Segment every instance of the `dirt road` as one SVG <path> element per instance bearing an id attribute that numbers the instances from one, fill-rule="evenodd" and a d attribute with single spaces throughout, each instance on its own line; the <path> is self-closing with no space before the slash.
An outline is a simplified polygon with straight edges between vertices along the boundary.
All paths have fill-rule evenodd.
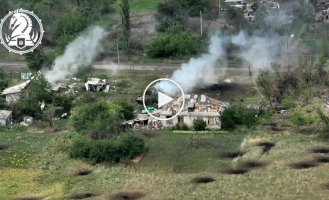
<path id="1" fill-rule="evenodd" d="M 147 71 L 173 71 L 180 68 L 180 65 L 176 64 L 168 64 L 150 65 L 146 64 L 142 65 L 139 64 L 135 65 L 122 64 L 118 64 L 111 62 L 98 62 L 100 63 L 95 63 L 93 66 L 94 69 L 99 70 L 120 71 L 130 70 Z M 22 62 L 13 62 L 9 63 L 0 63 L 0 67 L 2 67 L 5 71 L 10 73 L 17 72 L 22 72 L 27 70 L 27 68 L 26 63 Z M 248 72 L 248 68 L 246 67 L 229 67 L 225 70 L 228 72 L 237 73 L 243 73 Z M 220 67 L 217 68 L 220 69 Z"/>

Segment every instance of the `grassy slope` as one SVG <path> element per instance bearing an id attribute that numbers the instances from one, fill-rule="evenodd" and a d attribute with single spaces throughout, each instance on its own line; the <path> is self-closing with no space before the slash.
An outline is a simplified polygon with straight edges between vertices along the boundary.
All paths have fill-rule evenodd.
<path id="1" fill-rule="evenodd" d="M 157 7 L 157 4 L 162 0 L 131 0 L 130 3 L 130 7 L 133 13 L 137 13 L 146 12 L 155 11 Z"/>
<path id="2" fill-rule="evenodd" d="M 308 148 L 321 144 L 313 136 L 286 134 L 271 135 L 267 134 L 253 134 L 251 138 L 261 138 L 277 142 L 277 146 L 268 154 L 261 157 L 259 148 L 253 147 L 247 147 L 248 152 L 242 160 L 255 159 L 271 163 L 268 167 L 254 171 L 246 175 L 225 175 L 220 172 L 224 169 L 237 163 L 227 160 L 218 159 L 218 154 L 226 148 L 235 149 L 239 147 L 241 142 L 245 136 L 233 133 L 228 134 L 224 133 L 211 134 L 199 133 L 204 135 L 191 134 L 167 133 L 149 139 L 150 152 L 141 164 L 131 170 L 126 169 L 121 165 L 108 166 L 104 165 L 92 166 L 84 162 L 70 159 L 67 155 L 67 149 L 74 134 L 67 132 L 50 133 L 50 131 L 41 132 L 37 129 L 33 128 L 28 130 L 18 131 L 8 131 L 0 133 L 0 143 L 7 143 L 14 144 L 10 150 L 0 151 L 1 163 L 0 191 L 1 199 L 30 195 L 47 196 L 51 199 L 62 199 L 73 193 L 84 190 L 102 192 L 104 197 L 123 191 L 140 191 L 147 194 L 146 199 L 265 199 L 323 199 L 329 195 L 328 191 L 320 190 L 320 185 L 329 180 L 328 166 L 323 165 L 317 168 L 302 170 L 291 170 L 287 165 L 292 162 L 310 159 L 311 155 L 305 152 Z M 216 179 L 216 182 L 205 185 L 196 185 L 191 183 L 192 178 L 203 175 L 210 176 Z M 217 144 L 219 148 L 203 148 L 195 149 L 190 143 L 196 139 Z M 84 177 L 76 177 L 72 175 L 74 171 L 83 168 L 93 168 L 95 173 Z M 28 155 L 22 164 L 11 163 L 12 160 L 17 160 L 14 155 Z"/>

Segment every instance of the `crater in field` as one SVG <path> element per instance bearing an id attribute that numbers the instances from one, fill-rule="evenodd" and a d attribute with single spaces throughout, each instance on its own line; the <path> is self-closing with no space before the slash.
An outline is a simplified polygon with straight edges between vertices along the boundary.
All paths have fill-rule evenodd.
<path id="1" fill-rule="evenodd" d="M 114 200 L 135 200 L 143 198 L 145 195 L 144 193 L 140 192 L 119 192 L 121 193 L 114 194 L 111 199 Z"/>
<path id="2" fill-rule="evenodd" d="M 99 196 L 99 194 L 92 192 L 79 192 L 77 193 L 76 193 L 72 195 L 71 195 L 69 199 L 78 199 L 76 200 L 81 199 L 85 199 L 87 198 Z"/>
<path id="3" fill-rule="evenodd" d="M 324 184 L 323 183 L 322 188 L 325 190 L 329 190 L 329 182 Z"/>
<path id="4" fill-rule="evenodd" d="M 40 200 L 44 199 L 44 197 L 40 197 L 39 195 L 39 197 L 35 196 L 26 196 L 24 197 L 18 197 L 14 199 L 17 200 Z"/>
<path id="5" fill-rule="evenodd" d="M 329 163 L 329 156 L 317 156 L 313 158 L 315 159 L 314 160 L 318 162 L 319 163 Z"/>
<path id="6" fill-rule="evenodd" d="M 274 147 L 275 147 L 276 144 L 273 142 L 266 141 L 263 141 L 256 143 L 256 147 L 257 146 L 262 148 L 262 153 L 265 154 L 263 153 L 267 153 Z"/>
<path id="7" fill-rule="evenodd" d="M 208 149 L 213 148 L 217 148 L 218 146 L 213 140 L 207 139 L 191 139 L 191 140 L 188 146 L 191 148 L 195 149 L 199 149 L 203 148 Z"/>
<path id="8" fill-rule="evenodd" d="M 315 161 L 303 161 L 301 162 L 293 163 L 289 165 L 291 168 L 296 169 L 306 169 L 316 167 L 318 166 L 318 163 Z"/>
<path id="9" fill-rule="evenodd" d="M 192 182 L 192 183 L 201 184 L 205 184 L 210 183 L 216 181 L 214 178 L 210 177 L 197 177 L 193 179 Z"/>
<path id="10" fill-rule="evenodd" d="M 74 175 L 79 176 L 84 176 L 88 175 L 92 173 L 92 170 L 86 169 L 79 169 L 81 170 L 77 170 L 74 174 Z"/>
<path id="11" fill-rule="evenodd" d="M 0 144 L 0 150 L 5 150 L 9 148 L 9 145 L 7 144 Z"/>
<path id="12" fill-rule="evenodd" d="M 231 159 L 242 156 L 246 153 L 241 151 L 237 150 L 239 151 L 229 151 L 225 152 L 220 155 L 221 158 L 227 158 Z"/>
<path id="13" fill-rule="evenodd" d="M 310 150 L 310 152 L 314 153 L 318 153 L 327 154 L 329 153 L 329 147 L 321 146 L 323 147 L 315 147 Z"/>
<path id="14" fill-rule="evenodd" d="M 250 170 L 246 168 L 233 168 L 229 169 L 225 171 L 224 172 L 224 173 L 234 175 L 242 175 L 248 173 Z"/>
<path id="15" fill-rule="evenodd" d="M 249 160 L 251 161 L 246 161 L 241 164 L 241 167 L 244 169 L 254 169 L 266 167 L 267 163 L 257 161 Z"/>

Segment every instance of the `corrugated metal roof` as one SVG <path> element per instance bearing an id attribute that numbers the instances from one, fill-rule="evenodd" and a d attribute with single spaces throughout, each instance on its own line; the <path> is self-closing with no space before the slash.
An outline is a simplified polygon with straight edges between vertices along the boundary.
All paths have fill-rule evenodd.
<path id="1" fill-rule="evenodd" d="M 16 93 L 20 93 L 22 90 L 26 88 L 26 87 L 30 82 L 30 80 L 26 81 L 17 85 L 7 88 L 2 92 L 2 95 L 12 94 Z"/>

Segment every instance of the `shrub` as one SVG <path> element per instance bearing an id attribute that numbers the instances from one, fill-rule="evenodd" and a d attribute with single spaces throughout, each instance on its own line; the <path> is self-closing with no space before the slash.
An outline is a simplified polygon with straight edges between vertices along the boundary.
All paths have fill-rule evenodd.
<path id="1" fill-rule="evenodd" d="M 184 56 L 194 55 L 200 50 L 199 39 L 198 37 L 193 35 L 192 31 L 187 30 L 181 25 L 176 25 L 169 27 L 166 31 L 155 38 L 146 46 L 146 50 L 148 55 L 153 58 L 175 57 Z"/>
<path id="2" fill-rule="evenodd" d="M 78 108 L 75 112 L 72 117 L 73 126 L 75 127 L 77 131 L 80 131 L 85 133 L 89 133 L 93 139 L 100 139 L 113 136 L 113 135 L 117 135 L 121 131 L 120 126 L 121 126 L 122 118 L 120 114 L 117 109 L 121 109 L 122 108 L 112 104 L 108 104 L 105 102 L 99 102 L 92 104 L 88 104 Z"/>
<path id="3" fill-rule="evenodd" d="M 299 127 L 300 126 L 310 125 L 313 124 L 314 120 L 312 116 L 310 115 L 312 114 L 307 113 L 304 111 L 298 111 L 294 112 L 291 116 L 291 119 L 292 123 Z"/>
<path id="4" fill-rule="evenodd" d="M 172 126 L 172 130 L 185 131 L 189 130 L 189 127 L 185 124 L 176 124 L 173 128 Z"/>
<path id="5" fill-rule="evenodd" d="M 293 97 L 287 96 L 283 98 L 281 102 L 284 108 L 286 109 L 290 109 L 295 107 L 296 105 L 293 99 L 291 98 Z"/>
<path id="6" fill-rule="evenodd" d="M 61 94 L 57 94 L 55 95 L 54 95 L 53 99 L 53 103 L 56 107 L 57 106 L 63 107 L 65 112 L 69 112 L 72 106 L 74 98 L 70 96 Z"/>
<path id="7" fill-rule="evenodd" d="M 106 139 L 104 140 L 88 140 L 80 138 L 73 142 L 70 151 L 70 157 L 75 158 L 82 159 L 86 159 L 94 163 L 100 163 L 104 162 L 117 163 L 123 160 L 130 159 L 145 152 L 146 148 L 144 139 L 142 137 L 135 134 L 125 134 L 118 138 L 113 140 Z"/>
<path id="8" fill-rule="evenodd" d="M 135 115 L 134 114 L 134 106 L 126 102 L 118 102 L 120 103 L 115 103 L 121 107 L 121 109 L 119 111 L 120 115 L 121 113 L 122 115 L 125 120 L 129 120 L 133 119 Z"/>
<path id="9" fill-rule="evenodd" d="M 193 127 L 195 131 L 202 131 L 206 130 L 207 124 L 206 122 L 201 119 L 197 119 L 193 121 Z"/>
<path id="10" fill-rule="evenodd" d="M 223 111 L 220 118 L 221 120 L 221 124 L 222 128 L 227 129 L 233 129 L 238 125 L 244 125 L 250 128 L 256 124 L 258 111 L 257 110 L 240 105 L 236 105 L 228 108 Z"/>

